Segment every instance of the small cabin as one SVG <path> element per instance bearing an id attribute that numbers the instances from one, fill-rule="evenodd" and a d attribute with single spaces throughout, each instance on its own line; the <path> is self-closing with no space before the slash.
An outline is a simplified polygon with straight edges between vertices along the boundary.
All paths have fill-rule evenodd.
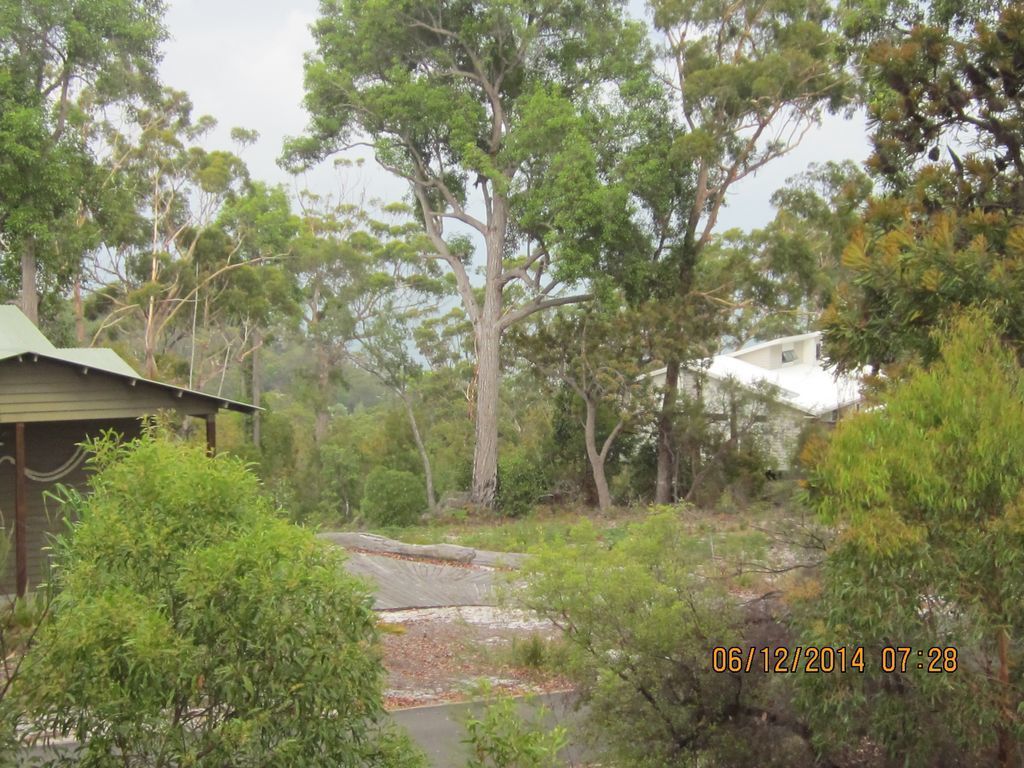
<path id="1" fill-rule="evenodd" d="M 61 510 L 51 495 L 58 485 L 84 487 L 88 474 L 82 442 L 111 429 L 129 439 L 140 435 L 142 419 L 164 410 L 205 420 L 207 445 L 211 453 L 216 450 L 216 415 L 221 408 L 250 414 L 257 409 L 250 405 L 143 378 L 113 350 L 100 348 L 57 348 L 14 306 L 0 306 L 0 534 L 7 538 L 5 565 L 0 570 L 0 594 L 23 594 L 48 580 L 50 571 L 49 537 L 65 528 Z"/>

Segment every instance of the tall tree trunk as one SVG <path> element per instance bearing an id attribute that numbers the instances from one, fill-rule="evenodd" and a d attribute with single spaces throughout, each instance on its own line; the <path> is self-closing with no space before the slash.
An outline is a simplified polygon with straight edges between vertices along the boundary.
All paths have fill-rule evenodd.
<path id="1" fill-rule="evenodd" d="M 155 345 L 150 328 L 147 326 L 145 337 L 145 371 L 146 378 L 153 379 L 157 379 L 158 371 L 155 359 Z"/>
<path id="2" fill-rule="evenodd" d="M 606 453 L 598 450 L 597 445 L 596 425 L 597 417 L 597 405 L 588 397 L 585 401 L 586 409 L 586 415 L 584 424 L 586 449 L 598 498 L 598 506 L 601 511 L 605 511 L 611 507 L 611 499 L 605 469 Z"/>
<path id="3" fill-rule="evenodd" d="M 33 324 L 38 325 L 38 307 L 39 303 L 38 288 L 38 267 L 35 250 L 35 241 L 28 237 L 21 251 L 21 286 L 20 309 Z"/>
<path id="4" fill-rule="evenodd" d="M 314 426 L 314 440 L 318 446 L 322 444 L 327 435 L 329 424 L 328 400 L 329 396 L 329 373 L 330 375 L 328 356 L 322 348 L 317 350 L 317 402 Z"/>
<path id="5" fill-rule="evenodd" d="M 253 444 L 257 449 L 261 448 L 261 417 L 262 413 L 259 409 L 261 405 L 262 387 L 262 370 L 260 353 L 263 341 L 261 331 L 257 328 L 253 334 L 253 350 L 251 356 L 251 402 L 257 409 L 251 415 L 251 433 Z"/>
<path id="6" fill-rule="evenodd" d="M 73 309 L 75 320 L 75 329 L 76 339 L 79 344 L 85 345 L 85 331 L 84 310 L 81 289 L 81 277 L 76 275 L 73 288 Z"/>
<path id="7" fill-rule="evenodd" d="M 493 505 L 497 489 L 498 433 L 498 405 L 500 381 L 500 331 L 497 320 L 488 318 L 486 301 L 484 315 L 476 332 L 477 374 L 475 441 L 472 493 L 472 499 L 474 503 L 489 507 Z"/>
<path id="8" fill-rule="evenodd" d="M 415 444 L 423 466 L 425 479 L 426 492 L 429 511 L 434 512 L 437 508 L 437 502 L 435 494 L 431 463 L 419 430 L 414 410 L 406 394 L 400 390 L 396 390 L 405 407 L 413 435 Z"/>
<path id="9" fill-rule="evenodd" d="M 675 468 L 677 464 L 675 460 L 676 447 L 675 442 L 675 411 L 678 394 L 679 375 L 681 366 L 679 360 L 669 360 L 667 363 L 662 405 L 658 420 L 657 465 L 655 496 L 655 504 L 668 504 L 674 502 L 675 482 Z"/>
<path id="10" fill-rule="evenodd" d="M 498 411 L 500 391 L 500 351 L 503 289 L 500 283 L 508 217 L 507 202 L 501 195 L 495 195 L 492 200 L 492 208 L 486 240 L 487 260 L 483 303 L 475 327 L 477 374 L 475 445 L 471 498 L 474 503 L 488 507 L 493 507 L 497 490 L 498 452 Z"/>

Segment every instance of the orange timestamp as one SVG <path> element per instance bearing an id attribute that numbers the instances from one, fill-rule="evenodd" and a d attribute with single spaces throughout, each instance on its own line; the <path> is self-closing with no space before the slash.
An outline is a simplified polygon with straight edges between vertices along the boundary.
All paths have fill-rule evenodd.
<path id="1" fill-rule="evenodd" d="M 711 667 L 713 672 L 816 673 L 853 672 L 864 673 L 869 662 L 885 673 L 905 673 L 916 670 L 932 673 L 952 673 L 958 670 L 958 650 L 951 646 L 939 646 L 917 649 L 907 646 L 887 646 L 868 652 L 863 646 L 794 646 L 759 647 L 717 646 L 712 649 Z"/>

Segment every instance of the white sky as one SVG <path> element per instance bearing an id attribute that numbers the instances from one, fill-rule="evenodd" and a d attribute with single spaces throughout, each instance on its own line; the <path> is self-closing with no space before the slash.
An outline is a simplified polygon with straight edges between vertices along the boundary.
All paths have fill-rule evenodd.
<path id="1" fill-rule="evenodd" d="M 195 115 L 210 114 L 219 124 L 206 143 L 211 147 L 231 148 L 229 130 L 235 126 L 258 130 L 261 139 L 242 153 L 254 177 L 295 188 L 296 182 L 276 165 L 284 137 L 302 133 L 307 121 L 301 105 L 303 94 L 303 54 L 313 46 L 308 28 L 317 16 L 317 0 L 170 0 L 166 20 L 171 37 L 164 47 L 165 55 L 161 70 L 166 85 L 188 92 L 195 106 Z M 863 122 L 829 118 L 822 128 L 810 132 L 796 151 L 763 169 L 759 175 L 738 185 L 720 219 L 720 229 L 735 227 L 749 229 L 764 225 L 773 216 L 768 197 L 789 177 L 804 171 L 810 163 L 846 159 L 864 160 L 869 151 Z M 368 161 L 361 169 L 337 169 L 328 161 L 299 180 L 297 185 L 322 195 L 344 196 L 348 201 L 360 194 L 389 201 L 401 199 L 407 191 L 405 184 Z"/>

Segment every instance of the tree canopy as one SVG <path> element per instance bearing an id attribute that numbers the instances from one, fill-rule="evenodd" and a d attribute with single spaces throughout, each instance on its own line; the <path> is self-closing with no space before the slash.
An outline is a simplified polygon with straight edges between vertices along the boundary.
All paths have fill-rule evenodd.
<path id="1" fill-rule="evenodd" d="M 630 121 L 621 118 L 626 108 L 651 110 L 658 103 L 641 25 L 625 21 L 622 2 L 566 2 L 507 0 L 482 5 L 456 0 L 439 4 L 407 0 L 369 4 L 345 1 L 324 3 L 313 33 L 317 48 L 306 62 L 306 106 L 312 117 L 308 136 L 289 142 L 286 154 L 293 162 L 308 162 L 367 140 L 380 164 L 407 182 L 435 252 L 450 270 L 475 334 L 477 401 L 473 494 L 476 502 L 491 504 L 497 483 L 499 349 L 503 331 L 534 312 L 585 298 L 586 294 L 562 294 L 559 289 L 590 273 L 607 247 L 628 231 L 625 190 L 604 175 L 602 152 L 631 139 Z M 466 227 L 484 243 L 483 290 L 478 294 L 471 281 L 471 262 L 447 226 Z"/>

